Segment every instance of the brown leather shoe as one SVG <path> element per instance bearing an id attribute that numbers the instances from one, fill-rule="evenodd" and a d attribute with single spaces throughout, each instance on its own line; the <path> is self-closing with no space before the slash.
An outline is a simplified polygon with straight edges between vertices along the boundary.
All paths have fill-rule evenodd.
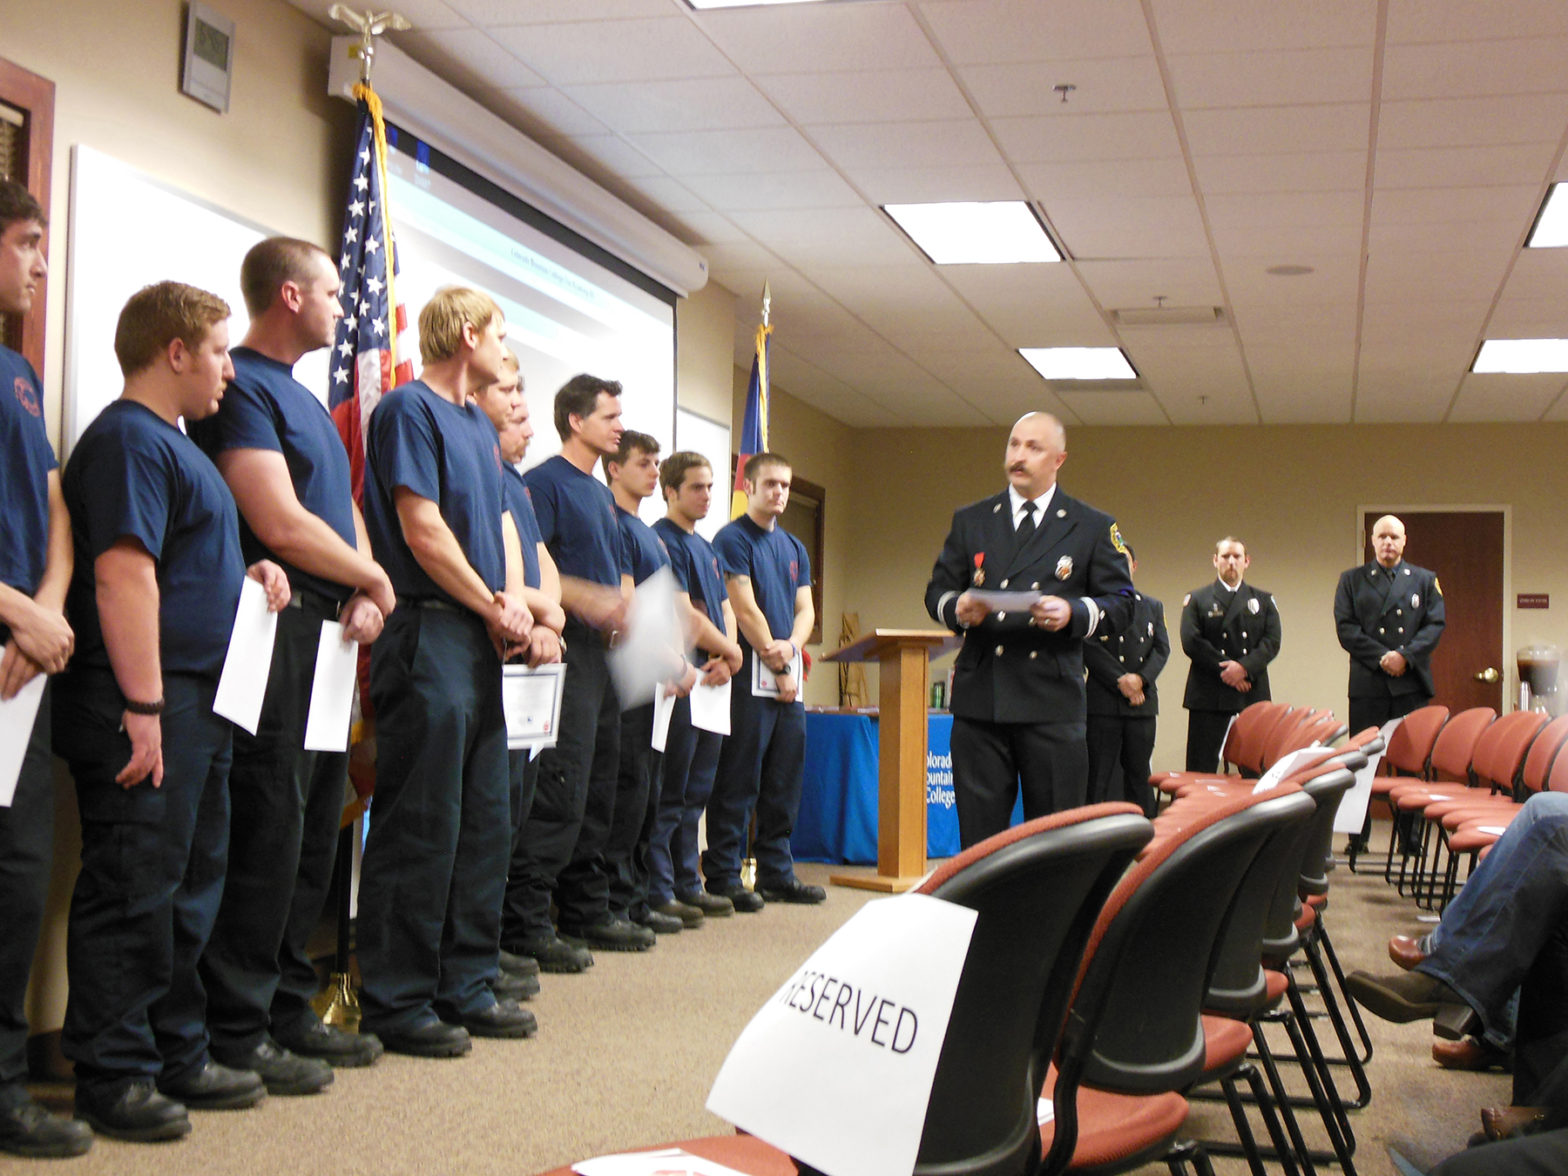
<path id="1" fill-rule="evenodd" d="M 1468 1036 L 1459 1041 L 1434 1040 L 1432 1047 L 1432 1056 L 1439 1066 L 1447 1070 L 1481 1071 L 1493 1069 L 1511 1070 L 1511 1062 L 1508 1054 L 1482 1039 Z"/>
<path id="2" fill-rule="evenodd" d="M 1532 1127 L 1546 1121 L 1549 1112 L 1545 1108 L 1511 1106 L 1482 1108 L 1480 1113 L 1484 1132 L 1490 1140 L 1497 1141 L 1528 1133 Z"/>
<path id="3" fill-rule="evenodd" d="M 1390 960 L 1403 969 L 1409 971 L 1427 958 L 1427 954 L 1422 948 L 1420 939 L 1411 936 L 1397 935 L 1389 940 L 1387 949 Z"/>

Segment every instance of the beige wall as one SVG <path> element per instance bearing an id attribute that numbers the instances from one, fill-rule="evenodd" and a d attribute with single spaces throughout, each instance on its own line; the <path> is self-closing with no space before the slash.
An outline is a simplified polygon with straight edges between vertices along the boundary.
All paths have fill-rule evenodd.
<path id="1" fill-rule="evenodd" d="M 1186 738 L 1180 691 L 1188 669 L 1175 632 L 1183 594 L 1212 577 L 1212 543 L 1230 531 L 1245 538 L 1254 557 L 1248 579 L 1276 595 L 1285 639 L 1270 677 L 1275 697 L 1345 712 L 1346 658 L 1337 643 L 1330 613 L 1338 572 L 1357 562 L 1361 509 L 1503 506 L 1509 515 L 1504 651 L 1539 638 L 1568 647 L 1568 536 L 1560 506 L 1568 497 L 1568 425 L 1229 428 L 1081 428 L 1072 430 L 1061 483 L 1067 492 L 1113 514 L 1140 557 L 1139 587 L 1165 602 L 1175 650 L 1162 679 L 1162 716 L 1155 767 L 1179 767 Z M 845 583 L 844 607 L 858 609 L 865 626 L 928 625 L 922 594 L 954 508 L 1000 490 L 1005 429 L 969 430 L 895 430 L 854 433 L 846 560 L 829 570 Z M 1519 613 L 1510 606 L 1516 592 L 1551 592 L 1555 609 Z M 1505 699 L 1517 690 L 1510 664 L 1508 684 Z"/>

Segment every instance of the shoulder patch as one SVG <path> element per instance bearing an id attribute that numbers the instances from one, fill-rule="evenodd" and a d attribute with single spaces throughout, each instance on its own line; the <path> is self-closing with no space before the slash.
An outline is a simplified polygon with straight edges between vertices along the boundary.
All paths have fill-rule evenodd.
<path id="1" fill-rule="evenodd" d="M 1116 523 L 1112 521 L 1109 531 L 1109 535 L 1114 548 L 1123 555 L 1127 555 L 1127 547 Z"/>
<path id="2" fill-rule="evenodd" d="M 1184 607 L 1189 604 L 1192 598 L 1192 594 L 1190 592 L 1184 595 L 1182 603 Z"/>
<path id="3" fill-rule="evenodd" d="M 1434 590 L 1440 598 L 1443 594 L 1439 579 L 1434 574 L 1433 584 Z"/>

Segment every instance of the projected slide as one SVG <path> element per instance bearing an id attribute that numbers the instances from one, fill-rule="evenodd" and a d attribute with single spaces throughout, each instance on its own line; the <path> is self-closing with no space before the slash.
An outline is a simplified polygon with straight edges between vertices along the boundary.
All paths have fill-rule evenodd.
<path id="1" fill-rule="evenodd" d="M 570 377 L 582 371 L 622 382 L 625 426 L 656 436 L 666 454 L 672 451 L 675 420 L 674 295 L 605 254 L 594 260 L 592 247 L 462 168 L 402 133 L 388 159 L 389 206 L 399 253 L 398 297 L 408 309 L 411 329 L 407 339 L 417 349 L 417 313 L 436 290 L 450 284 L 468 285 L 493 295 L 506 316 L 508 342 L 519 356 L 535 430 L 525 467 L 540 463 L 561 448 L 552 420 L 553 393 Z M 665 514 L 658 494 L 644 503 L 643 516 L 650 522 Z"/>

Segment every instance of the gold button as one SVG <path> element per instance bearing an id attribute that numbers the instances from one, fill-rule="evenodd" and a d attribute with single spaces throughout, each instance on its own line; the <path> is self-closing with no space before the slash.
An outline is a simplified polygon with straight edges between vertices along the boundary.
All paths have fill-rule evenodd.
<path id="1" fill-rule="evenodd" d="M 1385 633 L 1385 629 L 1381 627 L 1379 629 L 1379 634 L 1382 635 Z"/>
<path id="2" fill-rule="evenodd" d="M 1009 581 L 1005 578 L 1000 581 L 1000 587 L 1004 589 L 1008 587 Z"/>
<path id="3" fill-rule="evenodd" d="M 1032 660 L 1036 659 L 1038 655 L 1038 651 L 1031 651 L 1029 654 L 1029 658 Z"/>
<path id="4" fill-rule="evenodd" d="M 995 649 L 995 655 L 999 657 L 1003 655 L 1004 647 L 999 644 Z"/>
<path id="5" fill-rule="evenodd" d="M 1040 586 L 1039 582 L 1032 582 L 1031 585 L 1031 590 L 1039 590 Z"/>
<path id="6" fill-rule="evenodd" d="M 998 612 L 997 617 L 998 621 L 1005 621 L 1006 615 L 1007 615 L 1005 611 L 1000 611 L 1002 612 Z"/>

